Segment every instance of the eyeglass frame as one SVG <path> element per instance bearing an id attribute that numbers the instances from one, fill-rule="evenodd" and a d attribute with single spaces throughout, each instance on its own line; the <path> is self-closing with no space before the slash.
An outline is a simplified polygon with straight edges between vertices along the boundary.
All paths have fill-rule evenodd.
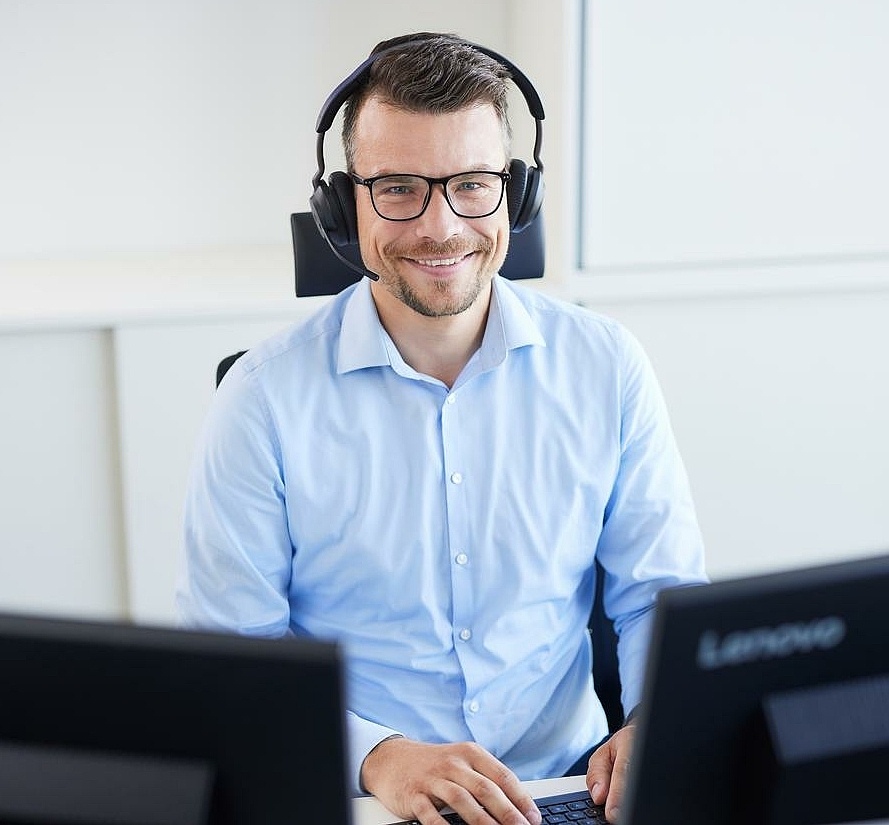
<path id="1" fill-rule="evenodd" d="M 396 222 L 415 220 L 423 215 L 431 202 L 433 185 L 441 184 L 446 202 L 453 213 L 461 218 L 469 220 L 488 217 L 494 214 L 501 207 L 506 191 L 506 185 L 513 175 L 506 171 L 480 170 L 469 170 L 442 177 L 432 177 L 411 173 L 389 173 L 368 178 L 364 178 L 354 173 L 349 173 L 350 177 L 355 184 L 367 187 L 372 206 L 377 215 L 385 220 Z M 391 177 L 411 177 L 424 180 L 428 186 L 427 193 L 422 207 L 419 213 L 409 218 L 393 218 L 383 215 L 376 206 L 373 194 L 373 184 L 380 180 Z M 501 181 L 501 192 L 495 207 L 482 215 L 464 215 L 457 211 L 449 196 L 447 185 L 450 180 L 471 174 L 489 174 L 499 177 Z"/>

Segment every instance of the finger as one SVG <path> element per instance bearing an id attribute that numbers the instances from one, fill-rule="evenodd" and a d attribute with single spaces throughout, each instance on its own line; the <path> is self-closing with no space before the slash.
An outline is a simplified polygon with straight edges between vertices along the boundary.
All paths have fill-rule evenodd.
<path id="1" fill-rule="evenodd" d="M 498 820 L 494 819 L 485 809 L 474 793 L 460 783 L 450 782 L 439 787 L 436 794 L 469 825 L 498 825 Z"/>
<path id="2" fill-rule="evenodd" d="M 413 817 L 423 825 L 448 825 L 447 821 L 440 815 L 437 805 L 432 802 L 427 796 L 419 795 L 412 802 Z"/>
<path id="3" fill-rule="evenodd" d="M 605 813 L 608 820 L 615 823 L 619 821 L 619 813 L 629 771 L 629 754 L 628 749 L 624 748 L 618 754 L 615 760 L 612 772 L 610 786 L 605 804 Z"/>
<path id="4" fill-rule="evenodd" d="M 517 776 L 505 765 L 485 751 L 474 760 L 474 766 L 482 779 L 473 793 L 486 809 L 501 823 L 516 821 L 523 824 L 538 825 L 543 820 L 531 795 L 525 790 Z M 521 819 L 516 819 L 516 813 L 520 815 Z"/>
<path id="5" fill-rule="evenodd" d="M 597 805 L 605 804 L 610 788 L 615 756 L 613 738 L 605 742 L 594 752 L 589 761 L 586 779 L 587 786 L 593 800 Z"/>
<path id="6" fill-rule="evenodd" d="M 542 818 L 531 796 L 517 788 L 508 795 L 500 786 L 482 778 L 472 790 L 472 794 L 497 823 L 504 825 L 540 825 Z"/>
<path id="7" fill-rule="evenodd" d="M 488 777 L 473 772 L 447 787 L 439 786 L 435 791 L 442 796 L 447 805 L 457 812 L 468 825 L 540 825 L 542 819 L 530 796 L 524 792 L 518 793 L 515 802 L 504 793 L 503 789 Z"/>

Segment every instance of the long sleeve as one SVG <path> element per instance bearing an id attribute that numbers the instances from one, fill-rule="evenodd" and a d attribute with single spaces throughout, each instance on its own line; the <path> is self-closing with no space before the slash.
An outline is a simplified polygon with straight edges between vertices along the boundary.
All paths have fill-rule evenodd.
<path id="1" fill-rule="evenodd" d="M 368 721 L 349 710 L 346 717 L 349 742 L 349 774 L 352 793 L 356 795 L 366 793 L 360 783 L 360 772 L 365 758 L 375 746 L 384 740 L 393 736 L 402 735 L 399 731 Z"/>
<path id="2" fill-rule="evenodd" d="M 281 636 L 290 629 L 290 608 L 287 596 L 293 548 L 289 538 L 280 451 L 274 425 L 250 382 L 236 363 L 223 383 L 199 441 L 185 504 L 185 551 L 177 591 L 176 605 L 179 621 L 185 625 L 233 631 L 250 635 Z"/>
<path id="3" fill-rule="evenodd" d="M 619 338 L 622 353 L 620 461 L 596 553 L 606 571 L 605 612 L 614 619 L 619 638 L 619 659 L 625 712 L 639 704 L 656 593 L 663 587 L 705 583 L 703 543 L 695 513 L 688 480 L 673 434 L 663 397 L 648 359 L 635 339 L 624 332 Z"/>

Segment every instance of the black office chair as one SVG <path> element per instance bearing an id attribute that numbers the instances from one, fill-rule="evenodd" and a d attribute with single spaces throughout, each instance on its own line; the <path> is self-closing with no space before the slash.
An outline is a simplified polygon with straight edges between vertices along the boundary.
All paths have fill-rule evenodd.
<path id="1" fill-rule="evenodd" d="M 310 213 L 295 213 L 291 218 L 295 263 L 296 296 L 300 297 L 334 295 L 362 277 L 336 257 L 318 230 Z M 597 585 L 588 625 L 594 652 L 593 673 L 595 689 L 603 705 L 611 733 L 621 727 L 625 720 L 621 702 L 621 687 L 617 659 L 617 638 L 612 623 L 605 614 L 602 594 L 605 575 L 602 566 L 596 561 Z M 511 280 L 541 278 L 544 272 L 544 234 L 542 212 L 521 232 L 511 234 L 509 250 L 499 274 Z M 218 365 L 216 373 L 217 388 L 231 365 L 247 351 L 241 351 L 225 357 Z M 357 247 L 347 247 L 340 250 L 343 255 L 357 264 L 359 260 Z"/>
<path id="2" fill-rule="evenodd" d="M 605 571 L 598 559 L 595 562 L 596 574 L 596 584 L 593 605 L 588 622 L 588 630 L 591 636 L 593 652 L 593 673 L 594 687 L 598 697 L 604 708 L 610 733 L 616 732 L 624 723 L 624 712 L 621 700 L 621 684 L 618 665 L 617 642 L 618 638 L 612 622 L 604 612 L 604 591 Z"/>
<path id="3" fill-rule="evenodd" d="M 218 363 L 216 371 L 216 387 L 218 388 L 223 378 L 230 368 L 240 357 L 246 353 L 246 349 L 225 357 Z"/>

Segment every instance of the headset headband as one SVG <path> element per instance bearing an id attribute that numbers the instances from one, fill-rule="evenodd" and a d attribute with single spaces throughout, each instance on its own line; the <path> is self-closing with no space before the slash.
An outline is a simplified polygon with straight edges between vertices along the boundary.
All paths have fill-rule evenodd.
<path id="1" fill-rule="evenodd" d="M 318 134 L 316 149 L 318 168 L 312 182 L 313 189 L 319 185 L 325 170 L 324 151 L 324 139 L 341 107 L 362 85 L 368 78 L 371 66 L 385 55 L 402 50 L 409 45 L 429 42 L 425 38 L 406 41 L 371 55 L 365 60 L 329 94 L 323 105 L 316 122 L 316 130 Z M 525 74 L 509 60 L 496 52 L 483 46 L 466 41 L 466 45 L 488 56 L 509 71 L 512 80 L 522 93 L 531 114 L 535 120 L 535 141 L 533 151 L 534 162 L 539 171 L 543 172 L 543 164 L 540 158 L 540 152 L 542 144 L 542 122 L 545 117 L 542 102 L 535 88 Z"/>

